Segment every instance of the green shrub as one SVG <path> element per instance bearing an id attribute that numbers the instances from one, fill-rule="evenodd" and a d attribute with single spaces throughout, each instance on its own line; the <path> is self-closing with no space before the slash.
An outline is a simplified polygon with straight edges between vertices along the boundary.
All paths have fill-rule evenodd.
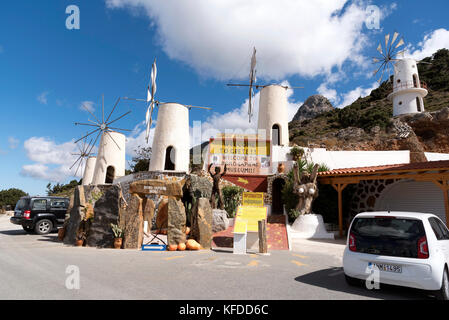
<path id="1" fill-rule="evenodd" d="M 241 197 L 243 193 L 243 189 L 239 187 L 235 186 L 227 186 L 222 189 L 222 190 L 224 205 L 224 207 L 227 212 L 229 217 L 231 218 L 235 216 L 238 206 L 240 205 Z"/>

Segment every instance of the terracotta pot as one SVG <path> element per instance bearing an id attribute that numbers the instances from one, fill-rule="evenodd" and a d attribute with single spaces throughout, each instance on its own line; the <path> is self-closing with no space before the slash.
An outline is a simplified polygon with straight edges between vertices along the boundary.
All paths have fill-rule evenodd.
<path id="1" fill-rule="evenodd" d="M 76 246 L 83 246 L 84 242 L 84 240 L 82 239 L 80 240 L 76 240 Z"/>
<path id="2" fill-rule="evenodd" d="M 114 248 L 116 249 L 120 249 L 122 245 L 122 238 L 114 238 Z"/>
<path id="3" fill-rule="evenodd" d="M 58 231 L 58 239 L 59 241 L 63 241 L 65 234 L 65 228 L 60 228 Z"/>
<path id="4" fill-rule="evenodd" d="M 284 163 L 279 163 L 278 166 L 277 170 L 279 174 L 280 173 L 284 173 L 285 169 L 285 167 Z"/>

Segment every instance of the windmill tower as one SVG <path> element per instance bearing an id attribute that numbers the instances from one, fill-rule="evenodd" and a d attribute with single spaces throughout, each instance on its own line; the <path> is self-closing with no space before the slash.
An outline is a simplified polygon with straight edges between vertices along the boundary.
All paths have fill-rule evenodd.
<path id="1" fill-rule="evenodd" d="M 258 131 L 266 132 L 267 139 L 272 141 L 272 146 L 289 146 L 288 120 L 287 103 L 287 88 L 279 85 L 270 85 L 262 88 L 260 92 L 258 123 Z"/>
<path id="2" fill-rule="evenodd" d="M 92 157 L 88 159 L 88 163 L 85 170 L 86 182 L 90 180 L 92 185 L 113 183 L 114 179 L 125 175 L 125 153 L 126 139 L 125 135 L 117 131 L 129 131 L 131 130 L 117 128 L 110 125 L 129 114 L 131 111 L 126 113 L 114 120 L 110 120 L 112 114 L 120 101 L 120 97 L 117 101 L 107 119 L 105 119 L 104 108 L 104 97 L 103 95 L 102 104 L 102 118 L 101 122 L 89 109 L 85 108 L 95 119 L 94 121 L 88 120 L 91 123 L 76 123 L 74 124 L 94 127 L 98 128 L 96 129 L 77 141 L 77 142 L 97 132 L 96 138 L 90 149 L 89 154 L 101 135 L 97 156 L 96 159 Z"/>
<path id="3" fill-rule="evenodd" d="M 89 158 L 88 156 L 86 163 L 83 178 L 82 183 L 83 181 L 83 185 L 89 185 L 92 183 L 93 179 L 94 172 L 96 163 L 96 156 L 90 156 Z"/>
<path id="4" fill-rule="evenodd" d="M 290 89 L 304 88 L 302 87 L 291 87 L 273 84 L 269 85 L 256 85 L 256 49 L 254 48 L 251 60 L 250 71 L 249 84 L 227 84 L 228 86 L 249 87 L 249 103 L 248 107 L 249 121 L 250 123 L 251 119 L 253 107 L 254 89 L 260 89 L 261 87 L 260 94 L 258 120 L 258 132 L 265 134 L 267 139 L 272 141 L 272 145 L 288 146 L 289 144 L 288 122 L 287 97 L 287 90 Z"/>
<path id="5" fill-rule="evenodd" d="M 189 109 L 183 105 L 175 103 L 164 103 L 159 105 L 157 122 L 155 130 L 152 148 L 152 155 L 149 168 L 149 171 L 178 171 L 189 172 L 190 156 L 189 148 L 190 144 L 189 121 Z"/>
<path id="6" fill-rule="evenodd" d="M 379 68 L 375 71 L 374 75 L 382 71 L 379 84 L 382 80 L 384 72 L 388 69 L 388 75 L 390 79 L 390 66 L 394 69 L 393 82 L 393 92 L 389 94 L 388 99 L 393 102 L 393 116 L 397 116 L 407 114 L 419 113 L 424 112 L 424 98 L 428 93 L 426 84 L 420 81 L 418 71 L 418 63 L 423 63 L 420 61 L 418 62 L 413 59 L 407 58 L 398 59 L 397 56 L 404 56 L 405 50 L 399 51 L 404 44 L 403 38 L 399 42 L 395 43 L 399 35 L 396 31 L 390 43 L 390 35 L 385 35 L 385 48 L 383 49 L 381 43 L 376 50 L 381 54 L 381 58 L 374 58 L 374 63 L 380 63 Z"/>
<path id="7" fill-rule="evenodd" d="M 152 154 L 149 167 L 149 171 L 170 171 L 189 172 L 190 160 L 190 143 L 189 120 L 189 110 L 196 108 L 210 110 L 211 108 L 202 107 L 172 103 L 160 102 L 155 99 L 157 68 L 155 60 L 152 66 L 150 84 L 147 88 L 147 99 L 134 99 L 125 97 L 124 99 L 146 102 L 148 106 L 146 114 L 146 138 L 148 143 L 152 121 L 152 116 L 155 106 L 159 107 L 157 122 L 154 134 L 152 148 Z"/>

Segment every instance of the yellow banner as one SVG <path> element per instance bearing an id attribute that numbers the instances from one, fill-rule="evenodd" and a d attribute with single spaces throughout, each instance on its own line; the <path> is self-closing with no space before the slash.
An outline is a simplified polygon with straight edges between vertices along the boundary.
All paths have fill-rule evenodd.
<path id="1" fill-rule="evenodd" d="M 248 192 L 244 192 L 243 195 L 242 204 L 243 206 L 262 207 L 264 206 L 264 193 Z"/>
<path id="2" fill-rule="evenodd" d="M 271 148 L 270 141 L 246 140 L 227 139 L 223 139 L 217 138 L 210 141 L 209 150 L 211 154 L 235 155 L 260 156 L 271 156 Z"/>
<path id="3" fill-rule="evenodd" d="M 241 223 L 245 221 L 247 225 L 247 232 L 258 232 L 258 221 L 262 220 L 267 219 L 267 207 L 249 207 L 239 206 L 236 217 L 235 223 L 237 224 Z M 234 227 L 234 232 L 236 232 L 235 229 L 235 224 Z"/>

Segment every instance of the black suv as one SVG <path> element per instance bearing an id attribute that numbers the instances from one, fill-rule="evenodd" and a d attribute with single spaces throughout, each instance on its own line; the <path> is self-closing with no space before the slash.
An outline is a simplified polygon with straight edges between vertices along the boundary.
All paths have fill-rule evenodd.
<path id="1" fill-rule="evenodd" d="M 30 232 L 34 231 L 38 234 L 42 235 L 50 233 L 55 228 L 63 224 L 65 219 L 65 217 L 69 204 L 69 199 L 60 197 L 39 197 L 41 196 L 34 197 L 26 196 L 21 198 L 16 205 L 13 218 L 11 217 L 10 222 L 14 224 L 21 225 L 26 232 Z"/>

